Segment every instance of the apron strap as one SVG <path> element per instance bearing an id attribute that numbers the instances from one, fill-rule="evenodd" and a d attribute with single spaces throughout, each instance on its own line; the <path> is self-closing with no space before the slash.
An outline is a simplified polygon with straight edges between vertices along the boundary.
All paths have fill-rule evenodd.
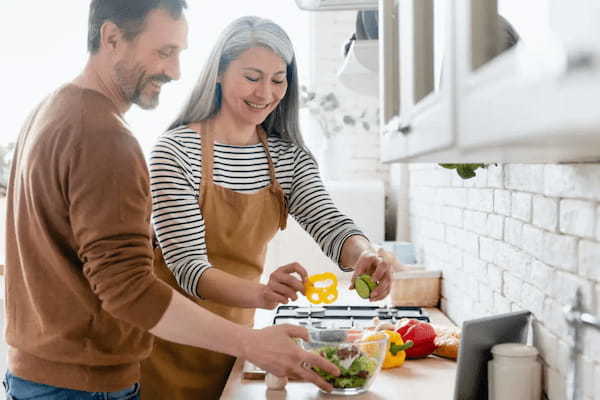
<path id="1" fill-rule="evenodd" d="M 287 204 L 283 190 L 280 185 L 276 178 L 275 169 L 269 149 L 267 135 L 263 128 L 257 125 L 257 133 L 260 140 L 265 150 L 269 167 L 269 171 L 271 180 L 271 192 L 279 199 L 281 211 L 280 216 L 280 220 L 279 225 L 281 230 L 285 230 L 287 223 L 287 217 L 288 213 Z"/>
<path id="2" fill-rule="evenodd" d="M 202 167 L 202 178 L 199 190 L 199 195 L 198 202 L 201 209 L 203 202 L 207 186 L 213 183 L 213 150 L 214 144 L 212 126 L 211 120 L 210 122 L 205 120 L 200 122 L 201 132 L 198 132 L 201 138 L 202 156 L 201 169 Z"/>
<path id="3" fill-rule="evenodd" d="M 274 165 L 270 153 L 268 143 L 267 135 L 265 131 L 261 127 L 257 127 L 257 134 L 265 150 L 268 162 L 270 178 L 271 180 L 271 190 L 274 192 L 281 189 L 281 188 L 276 178 Z"/>

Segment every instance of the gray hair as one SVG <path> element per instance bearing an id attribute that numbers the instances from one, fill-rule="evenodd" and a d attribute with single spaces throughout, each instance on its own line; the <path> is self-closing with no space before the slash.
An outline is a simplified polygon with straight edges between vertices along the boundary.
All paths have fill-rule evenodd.
<path id="1" fill-rule="evenodd" d="M 230 63 L 250 48 L 263 47 L 271 50 L 282 58 L 287 65 L 287 77 L 288 87 L 285 95 L 276 108 L 265 120 L 261 125 L 268 135 L 279 137 L 304 149 L 310 154 L 303 141 L 299 127 L 299 88 L 296 61 L 293 46 L 288 36 L 282 28 L 272 21 L 253 16 L 245 16 L 237 19 L 228 25 L 218 39 L 212 51 L 188 100 L 175 120 L 170 124 L 169 130 L 178 126 L 213 118 L 221 109 L 221 86 L 218 80 L 227 69 Z"/>

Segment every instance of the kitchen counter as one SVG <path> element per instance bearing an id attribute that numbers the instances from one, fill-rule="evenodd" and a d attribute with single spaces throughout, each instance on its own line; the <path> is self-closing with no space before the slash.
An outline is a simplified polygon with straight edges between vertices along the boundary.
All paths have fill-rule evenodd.
<path id="1" fill-rule="evenodd" d="M 425 399 L 445 400 L 453 397 L 456 361 L 433 356 L 424 359 L 408 360 L 400 367 L 387 370 L 382 370 L 373 383 L 369 391 L 360 395 L 351 396 L 352 399 L 361 400 L 408 399 L 416 400 Z M 234 366 L 222 395 L 222 399 L 306 399 L 340 399 L 342 396 L 327 395 L 319 392 L 318 388 L 312 384 L 303 382 L 292 381 L 287 384 L 286 389 L 281 391 L 267 390 L 264 380 L 253 380 L 243 379 L 244 360 L 238 359 Z M 434 308 L 425 308 L 433 324 L 452 326 L 452 322 L 439 310 Z M 257 326 L 265 326 L 264 321 L 268 321 L 268 315 L 264 313 L 262 317 L 257 315 Z"/>

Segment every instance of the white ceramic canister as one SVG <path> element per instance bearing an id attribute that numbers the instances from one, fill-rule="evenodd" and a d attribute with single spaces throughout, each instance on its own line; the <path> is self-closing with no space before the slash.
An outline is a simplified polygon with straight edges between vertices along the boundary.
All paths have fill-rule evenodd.
<path id="1" fill-rule="evenodd" d="M 493 359 L 488 362 L 488 378 L 489 400 L 541 400 L 541 393 L 542 367 L 538 357 L 538 351 L 535 347 L 518 343 L 504 343 L 493 346 L 491 351 L 493 355 Z"/>

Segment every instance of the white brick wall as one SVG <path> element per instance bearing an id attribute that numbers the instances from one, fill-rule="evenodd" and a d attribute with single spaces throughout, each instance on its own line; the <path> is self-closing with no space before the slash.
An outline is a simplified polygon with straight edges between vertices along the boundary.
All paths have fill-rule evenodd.
<path id="1" fill-rule="evenodd" d="M 558 201 L 554 199 L 545 197 L 540 195 L 533 196 L 533 224 L 549 231 L 556 231 L 558 218 L 557 217 Z"/>
<path id="2" fill-rule="evenodd" d="M 537 164 L 514 164 L 491 166 L 475 179 L 464 181 L 457 177 L 455 171 L 446 170 L 434 164 L 419 164 L 409 166 L 410 181 L 409 206 L 412 239 L 416 244 L 423 263 L 429 268 L 441 269 L 444 275 L 441 307 L 458 324 L 467 319 L 526 308 L 534 314 L 533 339 L 544 363 L 544 390 L 550 400 L 564 400 L 565 377 L 568 367 L 568 330 L 562 309 L 570 303 L 577 287 L 582 289 L 585 306 L 592 313 L 600 313 L 600 164 L 541 165 Z M 580 383 L 586 398 L 600 400 L 600 332 L 589 330 L 584 335 L 582 365 L 584 377 Z"/>
<path id="3" fill-rule="evenodd" d="M 595 208 L 592 202 L 576 200 L 562 200 L 560 203 L 560 232 L 578 236 L 593 237 L 594 235 Z"/>

